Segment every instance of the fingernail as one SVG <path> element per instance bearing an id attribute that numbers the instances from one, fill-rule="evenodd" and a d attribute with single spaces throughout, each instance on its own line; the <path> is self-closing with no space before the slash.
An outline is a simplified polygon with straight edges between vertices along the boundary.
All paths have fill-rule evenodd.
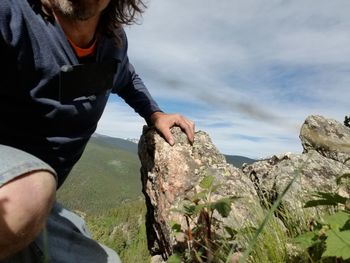
<path id="1" fill-rule="evenodd" d="M 169 143 L 172 147 L 174 144 L 174 140 L 173 139 L 169 139 Z"/>

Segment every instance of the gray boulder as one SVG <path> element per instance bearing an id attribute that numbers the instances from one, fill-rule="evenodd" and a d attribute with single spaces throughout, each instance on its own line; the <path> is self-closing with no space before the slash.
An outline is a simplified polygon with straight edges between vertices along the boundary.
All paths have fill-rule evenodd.
<path id="1" fill-rule="evenodd" d="M 300 138 L 305 152 L 312 150 L 316 150 L 322 155 L 326 157 L 343 163 L 350 158 L 350 128 L 335 120 L 331 119 L 327 119 L 321 116 L 313 115 L 307 118 L 302 126 L 300 133 Z M 350 167 L 350 161 L 345 164 Z"/>
<path id="2" fill-rule="evenodd" d="M 211 195 L 211 199 L 214 201 L 226 196 L 239 196 L 240 198 L 232 204 L 232 208 L 235 212 L 230 217 L 225 219 L 227 223 L 234 224 L 238 226 L 242 225 L 252 218 L 254 212 L 251 208 L 253 205 L 259 207 L 259 201 L 252 182 L 237 168 L 227 163 L 224 157 L 213 144 L 207 134 L 201 131 L 196 133 L 193 146 L 189 143 L 185 135 L 180 128 L 173 128 L 172 133 L 175 139 L 175 145 L 171 146 L 153 129 L 146 129 L 143 134 L 139 143 L 139 153 L 142 165 L 141 169 L 143 185 L 143 189 L 146 199 L 148 211 L 147 218 L 147 224 L 149 248 L 152 254 L 161 254 L 165 259 L 171 254 L 174 246 L 183 241 L 181 236 L 178 237 L 171 235 L 171 227 L 170 223 L 173 221 L 180 223 L 183 228 L 186 228 L 186 223 L 184 217 L 174 210 L 181 208 L 185 204 L 187 199 L 195 194 L 198 190 L 198 186 L 200 182 L 205 176 L 210 175 L 215 177 L 217 181 L 223 183 L 219 190 L 215 192 Z"/>

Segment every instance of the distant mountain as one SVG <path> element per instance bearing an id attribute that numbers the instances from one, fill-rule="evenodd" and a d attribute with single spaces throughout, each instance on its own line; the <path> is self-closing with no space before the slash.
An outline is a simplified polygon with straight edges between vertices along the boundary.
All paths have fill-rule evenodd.
<path id="1" fill-rule="evenodd" d="M 137 154 L 138 149 L 138 145 L 137 144 L 136 139 L 125 139 L 110 137 L 105 135 L 101 135 L 96 133 L 91 137 L 90 141 L 92 142 L 96 142 L 95 141 L 102 145 L 116 146 L 118 148 L 123 149 L 127 151 Z"/>
<path id="2" fill-rule="evenodd" d="M 92 213 L 97 214 L 107 209 L 118 207 L 123 202 L 139 199 L 142 194 L 142 189 L 139 169 L 141 165 L 137 153 L 137 144 L 121 139 L 98 135 L 94 135 L 90 140 L 83 155 L 72 171 L 63 185 L 59 190 L 57 194 L 58 200 L 71 209 L 78 210 L 90 214 Z"/>
<path id="3" fill-rule="evenodd" d="M 236 167 L 241 168 L 244 163 L 250 164 L 256 161 L 257 160 L 253 159 L 247 157 L 235 155 L 225 155 L 226 161 L 231 164 L 235 166 Z"/>
<path id="4" fill-rule="evenodd" d="M 139 139 L 135 138 L 125 138 L 125 140 L 132 142 L 136 144 L 140 143 L 139 142 Z"/>
<path id="5" fill-rule="evenodd" d="M 137 154 L 138 150 L 138 139 L 126 139 L 116 138 L 98 134 L 95 133 L 91 139 L 92 143 L 96 140 L 97 140 L 99 144 L 105 144 L 110 146 L 114 145 L 118 148 L 126 150 L 131 152 Z M 253 159 L 247 157 L 236 155 L 224 155 L 226 159 L 227 162 L 239 168 L 245 163 L 250 164 L 256 161 L 257 160 Z"/>

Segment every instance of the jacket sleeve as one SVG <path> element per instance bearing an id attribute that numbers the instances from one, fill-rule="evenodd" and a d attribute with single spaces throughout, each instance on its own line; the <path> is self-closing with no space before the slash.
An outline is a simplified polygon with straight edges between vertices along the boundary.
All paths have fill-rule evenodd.
<path id="1" fill-rule="evenodd" d="M 10 42 L 12 37 L 11 36 L 13 35 L 10 29 L 10 24 L 13 16 L 12 13 L 11 7 L 8 2 L 7 0 L 2 0 L 4 1 L 0 1 L 0 41 L 7 44 Z"/>
<path id="2" fill-rule="evenodd" d="M 153 113 L 161 110 L 155 101 L 152 97 L 141 79 L 135 71 L 134 67 L 129 61 L 127 54 L 127 39 L 124 31 L 122 37 L 123 45 L 123 49 L 121 61 L 119 65 L 117 80 L 113 89 L 113 92 L 116 93 L 125 100 L 125 102 L 129 105 L 141 116 L 145 119 L 148 125 L 151 125 L 150 117 Z"/>

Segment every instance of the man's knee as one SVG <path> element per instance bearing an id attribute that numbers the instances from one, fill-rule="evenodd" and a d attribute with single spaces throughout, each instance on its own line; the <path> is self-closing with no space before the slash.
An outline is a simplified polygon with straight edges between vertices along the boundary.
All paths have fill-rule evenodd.
<path id="1" fill-rule="evenodd" d="M 39 233 L 43 227 L 50 211 L 55 198 L 56 184 L 54 176 L 50 173 L 46 171 L 36 171 L 22 175 L 0 187 L 0 251 L 5 249 L 9 251 L 13 250 L 18 250 L 29 244 Z M 5 256 L 0 254 L 0 259 Z"/>

